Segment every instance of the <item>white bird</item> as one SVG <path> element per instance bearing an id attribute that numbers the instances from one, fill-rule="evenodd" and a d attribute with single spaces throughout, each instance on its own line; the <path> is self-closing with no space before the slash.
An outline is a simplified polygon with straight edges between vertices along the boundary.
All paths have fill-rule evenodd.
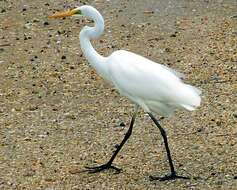
<path id="1" fill-rule="evenodd" d="M 178 178 L 188 179 L 189 178 L 177 175 L 173 164 L 165 130 L 161 126 L 156 118 L 152 115 L 156 113 L 165 116 L 170 116 L 176 108 L 182 108 L 191 111 L 200 105 L 201 99 L 200 97 L 201 91 L 193 86 L 183 83 L 181 79 L 181 75 L 177 72 L 163 65 L 154 62 L 137 54 L 123 50 L 114 51 L 109 57 L 104 57 L 97 53 L 90 41 L 92 39 L 96 39 L 104 32 L 104 20 L 100 13 L 96 9 L 91 6 L 84 5 L 68 11 L 53 14 L 50 18 L 58 18 L 70 16 L 85 16 L 93 20 L 95 24 L 94 28 L 86 26 L 80 31 L 80 43 L 82 51 L 88 61 L 102 77 L 114 85 L 115 88 L 124 96 L 131 100 L 136 106 L 129 128 L 123 140 L 107 163 L 96 167 L 87 167 L 87 171 L 91 173 L 99 172 L 111 168 L 118 172 L 122 169 L 117 168 L 111 164 L 120 150 L 132 133 L 133 126 L 139 105 L 146 112 L 147 112 L 160 131 L 163 138 L 166 150 L 171 172 L 170 174 L 163 177 L 155 177 L 151 176 L 151 180 L 166 180 Z"/>

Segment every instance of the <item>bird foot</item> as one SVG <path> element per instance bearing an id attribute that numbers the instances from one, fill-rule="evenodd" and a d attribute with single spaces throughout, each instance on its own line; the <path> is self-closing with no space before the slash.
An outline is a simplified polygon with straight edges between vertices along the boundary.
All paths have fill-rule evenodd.
<path id="1" fill-rule="evenodd" d="M 86 167 L 88 173 L 95 173 L 110 169 L 112 169 L 116 171 L 116 173 L 120 173 L 122 169 L 116 167 L 110 164 L 107 163 L 99 166 L 91 167 Z"/>
<path id="2" fill-rule="evenodd" d="M 163 181 L 171 180 L 180 179 L 191 179 L 188 177 L 176 175 L 176 173 L 171 173 L 173 174 L 162 176 L 164 177 L 149 176 L 150 180 L 152 181 L 156 180 Z"/>

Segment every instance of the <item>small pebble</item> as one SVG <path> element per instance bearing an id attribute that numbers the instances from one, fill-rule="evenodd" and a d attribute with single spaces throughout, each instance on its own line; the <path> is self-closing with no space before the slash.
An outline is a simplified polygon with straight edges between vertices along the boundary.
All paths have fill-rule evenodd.
<path id="1" fill-rule="evenodd" d="M 124 122 L 122 122 L 118 125 L 121 127 L 125 127 L 126 126 Z"/>
<path id="2" fill-rule="evenodd" d="M 49 24 L 50 23 L 46 21 L 42 24 L 45 26 L 48 26 Z"/>
<path id="3" fill-rule="evenodd" d="M 199 128 L 198 127 L 197 132 L 202 132 L 203 130 L 203 128 Z"/>

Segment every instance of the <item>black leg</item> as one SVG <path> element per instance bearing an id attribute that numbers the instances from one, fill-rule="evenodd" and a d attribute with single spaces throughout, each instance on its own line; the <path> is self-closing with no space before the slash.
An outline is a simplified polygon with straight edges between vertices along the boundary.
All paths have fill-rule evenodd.
<path id="1" fill-rule="evenodd" d="M 114 166 L 112 166 L 112 163 L 115 158 L 123 146 L 129 138 L 131 136 L 133 127 L 135 120 L 137 114 L 138 106 L 136 106 L 135 111 L 132 117 L 129 129 L 128 130 L 124 137 L 124 138 L 108 162 L 102 165 L 94 167 L 85 167 L 89 170 L 86 170 L 90 173 L 94 173 L 104 171 L 102 170 L 112 169 L 117 170 L 115 171 L 119 173 L 122 170 Z"/>
<path id="2" fill-rule="evenodd" d="M 169 175 L 167 175 L 163 177 L 158 177 L 150 176 L 150 179 L 153 180 L 158 180 L 162 181 L 169 180 L 173 180 L 177 178 L 185 179 L 189 179 L 188 177 L 180 176 L 176 175 L 176 171 L 175 171 L 171 155 L 170 150 L 168 145 L 168 141 L 167 136 L 165 131 L 161 126 L 154 116 L 150 113 L 148 113 L 151 118 L 156 125 L 158 127 L 163 138 L 166 150 L 168 159 L 171 172 L 171 174 Z"/>

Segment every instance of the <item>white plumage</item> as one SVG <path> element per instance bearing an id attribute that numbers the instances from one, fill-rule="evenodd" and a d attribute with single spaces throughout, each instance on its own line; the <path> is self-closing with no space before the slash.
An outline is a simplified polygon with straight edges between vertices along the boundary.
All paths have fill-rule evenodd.
<path id="1" fill-rule="evenodd" d="M 184 84 L 177 73 L 169 68 L 163 65 L 156 63 L 136 54 L 124 50 L 120 50 L 115 52 L 110 56 L 108 57 L 106 62 L 108 69 L 108 74 L 111 80 L 120 93 L 139 105 L 147 112 L 153 112 L 158 113 L 164 116 L 168 116 L 171 115 L 175 108 L 184 108 L 188 110 L 193 110 L 200 105 L 201 100 L 200 95 L 201 91 L 196 88 L 186 84 Z"/>
<path id="2" fill-rule="evenodd" d="M 123 96 L 125 96 L 140 106 L 147 112 L 153 112 L 158 113 L 164 116 L 170 116 L 176 108 L 184 108 L 191 111 L 200 105 L 201 99 L 200 97 L 201 91 L 196 88 L 186 84 L 184 84 L 180 78 L 183 75 L 163 65 L 154 62 L 146 58 L 131 52 L 123 50 L 114 51 L 109 57 L 104 57 L 100 55 L 95 51 L 90 42 L 90 39 L 97 38 L 103 33 L 104 27 L 104 20 L 100 13 L 94 8 L 90 6 L 83 6 L 76 9 L 81 11 L 83 15 L 89 17 L 95 21 L 95 27 L 91 27 L 85 26 L 80 33 L 80 43 L 83 52 L 89 62 L 103 78 L 113 83 L 116 88 Z"/>

